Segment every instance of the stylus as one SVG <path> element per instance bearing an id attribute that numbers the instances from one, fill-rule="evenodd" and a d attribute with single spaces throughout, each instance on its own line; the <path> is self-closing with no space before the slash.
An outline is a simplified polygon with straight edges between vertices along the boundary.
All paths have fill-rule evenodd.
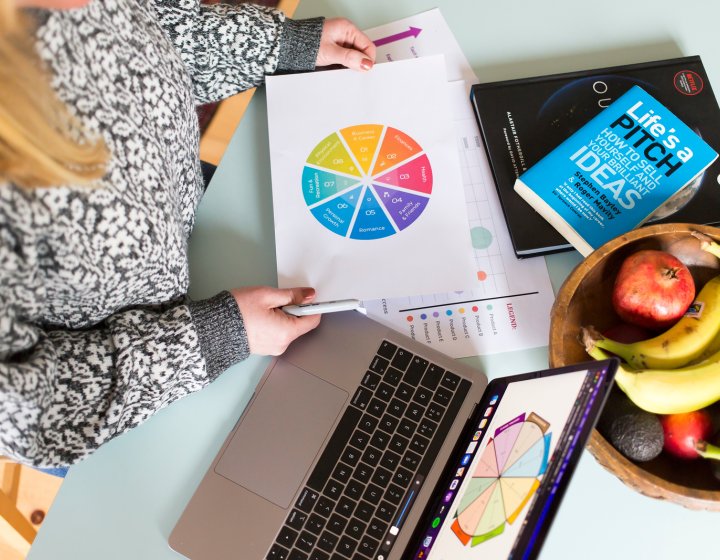
<path id="1" fill-rule="evenodd" d="M 353 299 L 341 300 L 323 302 L 314 302 L 306 304 L 292 305 L 283 306 L 281 309 L 286 313 L 298 316 L 321 314 L 326 313 L 361 309 L 361 301 Z"/>

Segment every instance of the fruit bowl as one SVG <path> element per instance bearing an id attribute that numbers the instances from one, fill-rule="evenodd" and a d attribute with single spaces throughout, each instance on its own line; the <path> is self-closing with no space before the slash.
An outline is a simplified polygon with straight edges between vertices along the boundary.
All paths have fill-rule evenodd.
<path id="1" fill-rule="evenodd" d="M 705 282 L 720 273 L 720 260 L 701 249 L 699 241 L 691 235 L 691 231 L 700 231 L 720 242 L 720 228 L 690 224 L 662 224 L 643 227 L 613 239 L 592 253 L 573 270 L 560 288 L 551 312 L 549 351 L 550 366 L 555 367 L 591 360 L 577 336 L 581 326 L 593 325 L 601 332 L 621 322 L 611 306 L 611 295 L 615 277 L 624 259 L 638 250 L 647 249 L 663 250 L 676 256 L 690 269 L 698 291 Z M 587 448 L 599 463 L 628 486 L 644 495 L 677 503 L 691 509 L 720 511 L 720 480 L 714 477 L 709 461 L 700 459 L 688 461 L 674 458 L 665 453 L 648 462 L 636 463 L 622 456 L 598 431 L 594 430 Z"/>

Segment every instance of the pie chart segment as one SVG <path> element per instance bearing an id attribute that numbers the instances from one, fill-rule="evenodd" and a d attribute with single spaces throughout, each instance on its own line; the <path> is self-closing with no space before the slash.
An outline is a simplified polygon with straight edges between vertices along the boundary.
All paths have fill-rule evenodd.
<path id="1" fill-rule="evenodd" d="M 523 508 L 535 491 L 539 486 L 539 482 L 537 478 L 501 478 L 500 482 L 503 498 L 505 514 L 509 523 L 513 523 Z"/>
<path id="2" fill-rule="evenodd" d="M 379 199 L 400 231 L 412 224 L 422 213 L 428 204 L 429 198 L 377 185 L 373 185 L 374 190 L 376 191 Z"/>
<path id="3" fill-rule="evenodd" d="M 482 454 L 478 463 L 473 477 L 499 477 L 499 471 L 497 465 L 495 450 L 495 441 L 491 439 Z"/>
<path id="4" fill-rule="evenodd" d="M 504 470 L 505 464 L 509 456 L 512 452 L 518 436 L 524 423 L 514 423 L 503 430 L 500 434 L 496 434 L 495 443 L 498 468 L 501 472 Z"/>
<path id="5" fill-rule="evenodd" d="M 352 158 L 346 149 L 337 133 L 332 133 L 321 141 L 313 150 L 307 159 L 307 163 L 313 165 L 327 169 L 351 175 L 361 176 L 361 174 Z"/>
<path id="6" fill-rule="evenodd" d="M 472 546 L 476 545 L 502 533 L 504 529 L 506 518 L 501 488 L 499 483 L 494 486 L 486 508 L 473 533 Z"/>
<path id="7" fill-rule="evenodd" d="M 306 204 L 310 206 L 336 194 L 358 183 L 358 178 L 353 178 L 321 169 L 317 169 L 306 165 L 303 172 L 303 194 Z"/>
<path id="8" fill-rule="evenodd" d="M 401 131 L 392 127 L 388 126 L 371 175 L 377 175 L 407 159 L 416 155 L 423 151 L 420 145 L 408 135 Z"/>
<path id="9" fill-rule="evenodd" d="M 375 239 L 389 236 L 395 234 L 396 230 L 391 223 L 371 189 L 365 189 L 359 210 L 350 237 L 354 239 Z"/>
<path id="10" fill-rule="evenodd" d="M 464 512 L 468 506 L 473 504 L 479 497 L 483 493 L 492 485 L 497 482 L 491 478 L 484 478 L 474 477 L 471 481 L 458 507 L 458 513 Z"/>
<path id="11" fill-rule="evenodd" d="M 340 130 L 341 134 L 364 173 L 368 174 L 374 158 L 384 130 L 384 126 L 375 124 L 365 124 L 347 127 Z"/>
<path id="12" fill-rule="evenodd" d="M 349 229 L 351 221 L 357 207 L 363 187 L 360 186 L 356 188 L 329 199 L 326 199 L 311 209 L 312 214 L 316 220 L 330 230 L 342 236 L 346 235 Z"/>
<path id="13" fill-rule="evenodd" d="M 477 528 L 484 516 L 487 515 L 489 505 L 492 499 L 496 494 L 499 489 L 498 480 L 489 482 L 491 483 L 478 495 L 475 498 L 464 511 L 462 516 L 458 518 L 459 523 L 462 530 L 469 535 L 473 535 L 477 534 Z"/>
<path id="14" fill-rule="evenodd" d="M 541 437 L 536 441 L 534 445 L 516 460 L 513 465 L 506 469 L 503 474 L 504 477 L 520 477 L 535 476 L 543 473 L 543 463 L 545 455 L 545 439 Z"/>
<path id="15" fill-rule="evenodd" d="M 426 154 L 422 154 L 412 160 L 381 175 L 375 176 L 378 182 L 386 184 L 416 191 L 427 194 L 430 194 L 432 190 L 433 178 L 432 171 L 429 160 Z"/>

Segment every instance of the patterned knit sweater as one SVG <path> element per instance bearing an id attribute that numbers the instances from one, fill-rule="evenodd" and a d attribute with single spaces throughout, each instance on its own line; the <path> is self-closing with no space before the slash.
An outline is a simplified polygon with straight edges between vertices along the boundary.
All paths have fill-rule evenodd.
<path id="1" fill-rule="evenodd" d="M 215 101 L 262 83 L 265 75 L 276 71 L 313 69 L 323 20 L 291 21 L 275 10 L 251 6 L 200 6 L 199 0 L 95 0 L 82 9 L 38 13 L 37 49 L 50 72 L 54 89 L 89 131 L 102 134 L 112 154 L 106 175 L 97 188 L 71 186 L 26 190 L 0 183 L 0 454 L 41 467 L 61 466 L 77 462 L 105 442 L 140 423 L 171 402 L 205 386 L 231 365 L 247 357 L 248 346 L 241 313 L 228 291 L 207 300 L 190 302 L 186 295 L 189 282 L 187 248 L 203 186 L 198 153 L 199 136 L 195 104 Z"/>

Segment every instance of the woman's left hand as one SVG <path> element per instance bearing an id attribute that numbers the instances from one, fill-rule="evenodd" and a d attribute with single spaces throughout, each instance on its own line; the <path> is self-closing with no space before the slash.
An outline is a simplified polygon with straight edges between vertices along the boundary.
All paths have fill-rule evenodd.
<path id="1" fill-rule="evenodd" d="M 350 21 L 344 18 L 333 18 L 325 20 L 323 27 L 317 59 L 316 66 L 327 66 L 337 64 L 356 70 L 370 70 L 375 63 L 375 44 Z"/>

